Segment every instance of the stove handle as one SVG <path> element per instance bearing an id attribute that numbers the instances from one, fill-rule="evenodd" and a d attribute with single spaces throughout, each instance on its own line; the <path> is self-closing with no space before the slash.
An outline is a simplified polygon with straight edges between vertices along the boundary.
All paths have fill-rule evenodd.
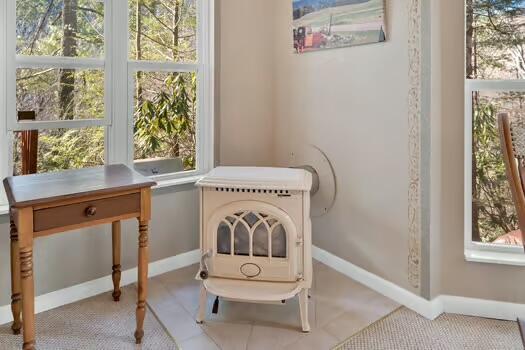
<path id="1" fill-rule="evenodd" d="M 200 280 L 204 280 L 208 279 L 209 275 L 207 261 L 210 256 L 211 258 L 212 251 L 210 250 L 202 254 L 200 262 L 200 269 L 196 278 L 196 279 Z"/>

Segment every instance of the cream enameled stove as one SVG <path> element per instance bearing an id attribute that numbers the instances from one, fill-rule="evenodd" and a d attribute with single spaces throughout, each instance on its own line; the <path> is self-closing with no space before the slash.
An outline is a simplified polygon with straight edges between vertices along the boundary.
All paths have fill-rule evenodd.
<path id="1" fill-rule="evenodd" d="M 307 170 L 283 168 L 238 167 L 217 167 L 196 184 L 200 188 L 201 210 L 201 249 L 202 253 L 201 268 L 197 277 L 202 281 L 199 312 L 196 320 L 201 323 L 204 319 L 208 291 L 217 297 L 244 302 L 282 302 L 299 294 L 300 314 L 303 332 L 308 332 L 310 328 L 308 321 L 308 292 L 312 282 L 311 232 L 310 207 L 310 191 L 312 184 L 312 176 Z"/>

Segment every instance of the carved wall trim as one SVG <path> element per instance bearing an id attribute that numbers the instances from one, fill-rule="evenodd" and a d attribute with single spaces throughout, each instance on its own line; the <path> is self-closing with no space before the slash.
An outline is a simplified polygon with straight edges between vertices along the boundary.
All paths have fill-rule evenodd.
<path id="1" fill-rule="evenodd" d="M 408 216 L 408 231 L 409 235 L 408 242 L 408 279 L 411 285 L 415 288 L 420 288 L 421 262 L 421 179 L 420 175 L 421 161 L 421 125 L 422 103 L 421 80 L 422 70 L 422 54 L 421 50 L 422 44 L 421 40 L 422 36 L 422 0 L 408 0 L 408 39 L 409 63 L 408 119 L 409 159 Z"/>

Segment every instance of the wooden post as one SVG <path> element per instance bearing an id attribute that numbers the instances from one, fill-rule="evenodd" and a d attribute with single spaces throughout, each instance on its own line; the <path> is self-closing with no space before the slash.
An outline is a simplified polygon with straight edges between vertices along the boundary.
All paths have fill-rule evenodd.
<path id="1" fill-rule="evenodd" d="M 19 245 L 18 232 L 14 220 L 13 215 L 11 212 L 10 225 L 10 233 L 11 245 L 10 249 L 11 263 L 11 307 L 13 318 L 13 322 L 11 327 L 13 334 L 18 335 L 20 332 L 22 326 L 21 321 L 21 296 L 20 273 L 20 266 Z"/>
<path id="2" fill-rule="evenodd" d="M 121 221 L 117 221 L 112 223 L 112 255 L 113 259 L 112 272 L 112 277 L 114 288 L 112 295 L 114 301 L 117 302 L 120 300 L 121 292 L 120 286 L 121 274 L 121 262 L 120 264 L 121 256 Z"/>

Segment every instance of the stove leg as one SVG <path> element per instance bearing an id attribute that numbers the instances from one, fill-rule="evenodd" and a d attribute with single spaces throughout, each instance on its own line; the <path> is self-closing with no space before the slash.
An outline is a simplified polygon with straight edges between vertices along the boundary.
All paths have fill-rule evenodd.
<path id="1" fill-rule="evenodd" d="M 205 318 L 206 309 L 207 301 L 207 293 L 206 288 L 202 284 L 201 286 L 199 304 L 199 308 L 196 321 L 197 323 L 202 324 Z"/>
<path id="2" fill-rule="evenodd" d="M 299 300 L 300 312 L 302 327 L 302 331 L 306 333 L 310 332 L 310 327 L 308 317 L 308 289 L 302 289 L 299 294 Z"/>

